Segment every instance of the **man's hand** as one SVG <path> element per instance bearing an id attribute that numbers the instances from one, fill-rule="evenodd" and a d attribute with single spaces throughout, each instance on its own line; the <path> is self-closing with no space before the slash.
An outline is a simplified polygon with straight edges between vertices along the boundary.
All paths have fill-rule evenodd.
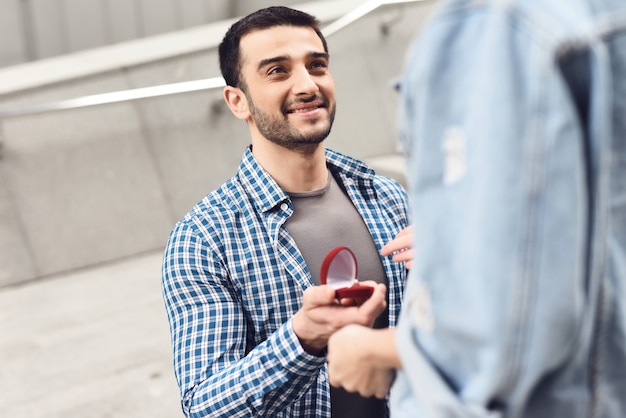
<path id="1" fill-rule="evenodd" d="M 311 354 L 317 354 L 327 345 L 329 337 L 336 331 L 349 324 L 357 324 L 369 327 L 373 326 L 374 320 L 386 309 L 386 286 L 372 281 L 366 281 L 359 284 L 374 286 L 374 291 L 371 297 L 364 301 L 359 301 L 344 299 L 338 301 L 335 297 L 335 289 L 328 285 L 310 287 L 303 293 L 303 306 L 294 316 L 292 322 L 293 328 L 304 349 Z"/>
<path id="2" fill-rule="evenodd" d="M 329 378 L 331 385 L 343 388 L 350 392 L 356 392 L 365 397 L 375 396 L 382 399 L 387 395 L 395 376 L 395 368 L 400 367 L 400 361 L 395 346 L 395 329 L 389 329 L 375 330 L 357 325 L 349 325 L 331 335 L 328 345 L 328 356 Z"/>
<path id="3" fill-rule="evenodd" d="M 410 269 L 415 255 L 412 245 L 413 239 L 413 226 L 409 226 L 403 230 L 391 241 L 382 248 L 381 253 L 384 257 L 393 254 L 392 260 L 396 262 L 405 262 L 406 269 Z"/>

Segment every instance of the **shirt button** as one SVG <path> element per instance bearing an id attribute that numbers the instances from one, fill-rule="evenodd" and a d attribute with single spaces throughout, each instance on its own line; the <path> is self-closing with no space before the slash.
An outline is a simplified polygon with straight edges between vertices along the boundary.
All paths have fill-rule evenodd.
<path id="1" fill-rule="evenodd" d="M 282 209 L 280 210 L 286 211 L 288 208 L 288 204 L 286 203 L 282 203 L 280 207 Z"/>

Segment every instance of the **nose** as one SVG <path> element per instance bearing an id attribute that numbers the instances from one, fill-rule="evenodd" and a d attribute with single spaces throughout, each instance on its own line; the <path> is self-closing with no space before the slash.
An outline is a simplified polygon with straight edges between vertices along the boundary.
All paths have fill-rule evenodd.
<path id="1" fill-rule="evenodd" d="M 293 81 L 293 85 L 292 90 L 295 95 L 310 95 L 315 93 L 319 91 L 319 87 L 313 77 L 306 68 L 302 68 L 297 71 L 295 71 L 292 77 Z"/>

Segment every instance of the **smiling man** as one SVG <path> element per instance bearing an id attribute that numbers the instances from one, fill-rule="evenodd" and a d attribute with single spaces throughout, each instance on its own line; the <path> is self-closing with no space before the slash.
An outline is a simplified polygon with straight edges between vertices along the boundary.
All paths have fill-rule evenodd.
<path id="1" fill-rule="evenodd" d="M 164 256 L 162 281 L 173 346 L 175 372 L 179 384 L 183 410 L 187 417 L 343 417 L 378 418 L 388 415 L 385 400 L 362 397 L 329 387 L 325 354 L 329 336 L 348 323 L 382 328 L 396 323 L 407 269 L 380 253 L 381 248 L 408 225 L 406 193 L 396 181 L 377 175 L 360 161 L 323 147 L 335 117 L 335 85 L 329 69 L 328 47 L 314 16 L 285 7 L 273 7 L 257 11 L 239 20 L 227 32 L 219 48 L 221 71 L 227 83 L 223 97 L 234 115 L 248 124 L 251 140 L 235 176 L 198 203 L 172 230 Z M 320 268 L 325 255 L 336 246 L 350 246 L 358 259 L 359 279 L 375 289 L 368 300 L 336 300 L 334 288 L 320 284 Z"/>

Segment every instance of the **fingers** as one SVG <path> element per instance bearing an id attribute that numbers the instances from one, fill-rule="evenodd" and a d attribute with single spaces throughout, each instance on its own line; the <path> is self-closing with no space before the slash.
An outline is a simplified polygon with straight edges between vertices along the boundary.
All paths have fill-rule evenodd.
<path id="1" fill-rule="evenodd" d="M 412 248 L 412 225 L 403 230 L 391 241 L 384 246 L 381 250 L 382 255 L 386 256 L 398 251 L 402 251 Z"/>
<path id="2" fill-rule="evenodd" d="M 359 306 L 363 304 L 367 300 L 372 296 L 366 296 L 364 297 L 359 297 L 341 298 L 338 302 L 343 306 Z M 365 281 L 359 282 L 359 286 L 368 286 L 376 289 L 378 283 L 372 280 L 367 280 Z M 386 292 L 386 286 L 383 291 Z"/>
<path id="3" fill-rule="evenodd" d="M 393 255 L 392 259 L 396 262 L 408 262 L 413 260 L 415 254 L 413 249 L 407 249 L 407 250 L 399 252 Z"/>
<path id="4" fill-rule="evenodd" d="M 302 308 L 292 317 L 292 327 L 302 346 L 306 351 L 312 354 L 317 353 L 326 346 L 329 337 L 337 330 L 350 323 L 372 326 L 376 317 L 382 313 L 386 306 L 386 285 L 369 282 L 375 284 L 372 296 L 360 305 L 345 306 L 337 301 L 335 295 L 335 289 L 328 285 L 309 287 L 303 294 L 303 301 Z M 356 303 L 362 301 L 353 301 L 350 303 Z"/>
<path id="5" fill-rule="evenodd" d="M 312 309 L 316 307 L 332 305 L 336 302 L 335 294 L 335 290 L 332 286 L 326 285 L 322 285 L 320 286 L 314 286 L 310 287 L 304 291 L 303 296 L 303 307 L 307 309 Z"/>
<path id="6" fill-rule="evenodd" d="M 380 283 L 375 284 L 373 294 L 358 307 L 359 312 L 367 322 L 361 324 L 371 326 L 376 318 L 384 311 L 387 305 L 386 300 L 386 291 L 387 289 L 385 285 Z M 369 282 L 374 283 L 376 282 Z"/>
<path id="7" fill-rule="evenodd" d="M 371 296 L 367 298 L 342 298 L 339 302 L 343 310 L 336 314 L 337 326 L 339 328 L 352 323 L 371 327 L 376 319 L 385 309 L 387 305 L 386 298 L 386 292 L 387 290 L 386 285 L 372 281 L 364 281 L 360 285 L 372 286 L 374 290 Z"/>
<path id="8" fill-rule="evenodd" d="M 381 255 L 386 256 L 393 254 L 392 260 L 399 263 L 404 262 L 406 269 L 411 269 L 413 261 L 415 257 L 415 252 L 412 247 L 413 233 L 412 224 L 400 232 L 393 240 L 388 243 L 381 249 Z"/>

